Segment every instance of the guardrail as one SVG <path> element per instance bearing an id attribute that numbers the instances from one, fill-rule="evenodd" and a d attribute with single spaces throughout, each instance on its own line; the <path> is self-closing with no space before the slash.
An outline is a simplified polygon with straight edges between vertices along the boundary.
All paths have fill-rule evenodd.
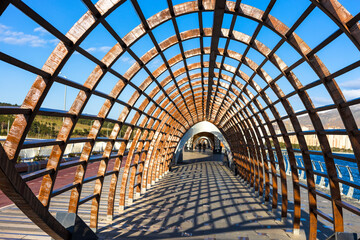
<path id="1" fill-rule="evenodd" d="M 28 173 L 40 170 L 46 167 L 48 158 L 50 155 L 53 146 L 48 146 L 46 147 L 39 147 L 21 150 L 19 157 L 18 163 L 16 165 L 16 170 L 20 173 Z M 62 162 L 66 162 L 80 156 L 85 143 L 75 143 L 73 144 L 68 144 L 63 156 Z M 95 144 L 93 149 L 93 153 L 100 154 L 104 151 L 106 144 L 107 143 L 99 142 Z M 120 144 L 115 144 L 112 152 L 116 152 L 120 149 Z M 125 152 L 129 150 L 132 141 L 130 140 L 127 145 Z"/>
<path id="2" fill-rule="evenodd" d="M 356 180 L 359 181 L 358 170 L 357 168 L 352 166 L 339 164 L 335 163 L 335 166 L 337 170 L 338 178 L 357 185 Z M 360 193 L 355 194 L 355 189 L 351 186 L 343 183 L 339 183 L 342 195 L 346 196 L 346 197 L 360 200 Z M 319 160 L 315 160 L 311 160 L 314 172 L 318 172 L 327 175 L 327 172 L 325 162 Z M 314 178 L 316 185 L 322 188 L 329 189 L 329 180 L 325 177 L 320 175 L 314 174 Z M 287 175 L 291 175 L 291 172 L 289 160 L 287 153 L 287 151 L 282 151 L 282 154 L 285 161 L 285 169 Z M 299 167 L 304 167 L 303 159 L 301 155 L 295 155 L 296 160 Z M 301 170 L 298 170 L 300 180 L 305 180 L 306 178 L 305 171 Z M 277 171 L 279 171 L 279 166 L 277 163 Z"/>
<path id="3" fill-rule="evenodd" d="M 38 147 L 34 148 L 22 149 L 20 152 L 19 157 L 20 162 L 32 162 L 38 158 L 44 158 L 49 157 L 52 150 L 52 146 L 48 146 L 46 147 Z M 72 144 L 68 144 L 66 148 L 64 153 L 64 157 L 67 157 L 73 155 L 80 155 L 84 146 L 84 143 L 70 143 Z M 106 142 L 97 142 L 93 148 L 93 152 L 99 152 L 99 153 L 103 152 L 106 146 Z M 121 143 L 117 142 L 114 145 L 114 149 L 112 150 L 116 151 L 120 148 L 120 144 Z M 128 150 L 130 148 L 132 141 L 130 140 L 127 145 L 126 149 Z"/>

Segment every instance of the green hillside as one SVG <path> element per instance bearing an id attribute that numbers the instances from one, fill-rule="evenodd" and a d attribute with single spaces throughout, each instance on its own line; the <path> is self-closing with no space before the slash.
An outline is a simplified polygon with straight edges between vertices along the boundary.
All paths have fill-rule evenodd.
<path id="1" fill-rule="evenodd" d="M 59 117 L 41 116 L 36 116 L 36 117 L 30 128 L 27 138 L 34 138 L 51 139 L 56 138 L 59 131 L 62 125 L 63 118 Z M 76 125 L 71 137 L 85 137 L 89 134 L 93 121 L 93 120 L 84 119 L 80 119 Z M 7 134 L 8 125 L 11 126 L 16 116 L 14 115 L 0 115 L 0 136 L 6 136 Z M 105 122 L 100 132 L 99 137 L 107 137 L 111 132 L 115 123 Z M 0 106 L 17 106 L 19 105 L 14 105 L 0 102 Z M 126 126 L 121 129 L 120 137 L 122 137 L 126 130 Z"/>

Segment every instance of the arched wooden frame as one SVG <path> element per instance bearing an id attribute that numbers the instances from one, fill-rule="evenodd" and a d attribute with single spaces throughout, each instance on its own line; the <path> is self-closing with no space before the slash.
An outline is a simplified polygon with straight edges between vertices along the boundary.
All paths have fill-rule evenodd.
<path id="1" fill-rule="evenodd" d="M 119 0 L 115 5 L 102 1 L 94 5 L 89 1 L 84 1 L 90 10 L 65 36 L 58 31 L 49 24 L 20 1 L 9 1 L 13 4 L 43 26 L 62 41 L 57 47 L 45 65 L 42 70 L 31 68 L 26 65 L 22 67 L 39 75 L 23 104 L 21 109 L 17 110 L 12 110 L 4 108 L 6 112 L 21 114 L 16 119 L 4 147 L 2 161 L 7 163 L 8 159 L 15 159 L 19 152 L 23 147 L 26 134 L 36 114 L 41 114 L 40 106 L 52 83 L 56 81 L 75 86 L 81 90 L 73 106 L 68 113 L 54 113 L 66 117 L 66 121 L 56 140 L 40 144 L 35 142 L 32 146 L 48 146 L 54 145 L 53 151 L 44 180 L 52 183 L 50 189 L 44 190 L 39 197 L 42 203 L 47 207 L 49 202 L 49 194 L 52 190 L 53 185 L 61 157 L 67 143 L 71 143 L 70 134 L 73 128 L 91 94 L 100 95 L 105 96 L 95 90 L 98 83 L 104 74 L 108 71 L 119 77 L 121 80 L 116 90 L 121 91 L 126 84 L 131 84 L 128 80 L 130 76 L 121 76 L 111 69 L 111 58 L 117 58 L 120 56 L 112 55 L 108 55 L 101 61 L 95 59 L 85 51 L 79 47 L 80 43 L 97 24 L 102 23 L 108 30 L 112 28 L 105 21 L 106 16 L 117 7 L 124 2 Z M 199 12 L 206 11 L 214 11 L 216 16 L 221 16 L 225 13 L 231 13 L 234 11 L 241 16 L 249 17 L 259 22 L 259 28 L 263 25 L 270 27 L 283 38 L 281 42 L 288 41 L 303 57 L 298 64 L 306 60 L 319 76 L 320 80 L 316 84 L 324 84 L 328 90 L 335 103 L 332 108 L 337 107 L 346 129 L 353 147 L 355 156 L 359 156 L 358 150 L 359 142 L 359 136 L 356 134 L 358 130 L 350 110 L 340 91 L 335 82 L 332 78 L 342 74 L 358 66 L 358 63 L 332 74 L 328 73 L 326 69 L 314 53 L 326 45 L 343 32 L 348 36 L 357 48 L 359 48 L 358 33 L 359 29 L 356 16 L 354 19 L 337 1 L 322 1 L 322 4 L 314 0 L 302 17 L 303 19 L 295 23 L 295 27 L 288 29 L 281 23 L 269 15 L 271 8 L 275 1 L 271 1 L 268 7 L 264 13 L 249 6 L 240 4 L 240 1 L 235 2 L 229 2 L 219 1 L 215 4 L 209 1 L 191 2 L 172 7 L 171 1 L 168 1 L 170 8 L 153 17 L 146 21 L 141 13 L 141 10 L 135 1 L 132 1 L 142 21 L 143 25 L 138 27 L 122 39 L 117 36 L 115 32 L 108 31 L 118 40 L 119 44 L 114 47 L 112 53 L 123 50 L 132 51 L 128 49 L 136 40 L 136 36 L 142 36 L 138 33 L 151 33 L 151 30 L 159 24 L 170 19 L 176 24 L 175 17 L 195 11 Z M 280 65 L 279 68 L 284 76 L 291 82 L 301 98 L 312 121 L 316 132 L 319 137 L 328 171 L 333 198 L 332 202 L 334 211 L 334 225 L 335 231 L 341 231 L 342 225 L 341 206 L 350 209 L 341 199 L 338 191 L 338 181 L 336 172 L 331 172 L 331 165 L 333 165 L 333 156 L 329 145 L 326 138 L 326 133 L 322 126 L 316 110 L 311 104 L 311 101 L 307 95 L 305 90 L 312 86 L 307 86 L 303 87 L 291 72 L 292 66 L 288 68 Z M 332 18 L 335 23 L 339 26 L 341 31 L 339 31 L 329 38 L 315 50 L 310 50 L 293 32 L 315 5 Z M 80 86 L 60 78 L 56 75 L 74 50 L 79 52 L 93 61 L 98 64 L 92 75 L 84 85 Z M 91 153 L 91 149 L 96 139 L 96 133 L 101 127 L 111 107 L 102 109 L 97 117 L 89 137 L 93 137 L 92 141 L 87 142 L 87 147 L 82 155 L 81 161 L 84 162 L 79 169 L 78 174 L 85 173 L 86 167 L 86 155 Z M 236 124 L 243 125 L 242 121 L 251 121 L 250 114 L 245 117 L 236 116 L 234 111 L 232 116 L 228 116 L 234 103 L 231 103 L 229 109 L 224 111 L 217 111 L 224 113 L 218 121 L 224 129 L 224 134 L 231 127 L 236 130 Z M 194 119 L 200 114 L 195 106 L 196 116 L 194 116 L 190 110 L 188 102 L 182 95 L 184 105 L 188 112 L 186 116 L 191 117 L 192 121 L 187 119 L 175 105 L 171 108 L 176 108 L 177 115 L 173 115 L 173 119 L 181 118 L 178 126 L 180 130 L 177 134 L 178 139 L 190 125 L 194 123 Z M 221 31 L 221 21 L 220 24 L 214 24 L 212 35 L 214 40 L 211 45 L 209 72 L 208 89 L 212 89 L 215 64 L 214 57 L 217 53 L 213 50 L 217 49 L 217 42 Z M 281 89 L 277 87 L 275 81 L 269 80 L 269 85 L 279 97 L 279 101 L 281 101 L 285 108 L 293 125 L 298 125 L 299 132 L 296 132 L 299 142 L 302 135 L 300 135 L 301 129 L 296 117 L 287 101 L 286 96 L 282 94 Z M 211 120 L 213 110 L 216 105 L 212 104 L 209 111 L 209 102 L 217 99 L 212 97 L 211 91 L 207 91 L 208 95 L 203 101 L 202 106 L 206 113 L 206 119 Z M 282 122 L 279 117 L 275 116 L 276 109 L 271 101 L 265 101 L 268 105 L 265 109 L 269 108 L 275 117 L 275 121 L 281 126 Z M 22 64 L 10 57 L 2 54 L 0 58 L 20 68 Z M 122 113 L 118 121 L 113 121 L 119 124 L 115 128 L 121 127 L 128 113 Z M 162 128 L 170 128 L 165 121 L 158 132 L 162 137 L 168 130 Z M 106 105 L 112 104 L 116 101 L 117 97 L 110 95 L 105 97 L 107 101 Z M 264 108 L 258 107 L 258 112 L 252 112 L 255 118 L 264 113 Z M 301 150 L 305 160 L 306 154 L 309 155 L 305 141 Z M 278 59 L 274 58 L 274 52 L 270 52 L 266 60 L 277 62 Z M 250 161 L 254 161 L 255 152 L 253 146 L 250 150 Z M 4 171 L 5 179 L 13 166 L 11 165 L 1 169 L 11 169 Z M 248 133 L 251 125 L 247 124 L 248 131 L 244 132 L 248 139 L 255 134 Z M 305 169 L 309 175 L 312 175 L 311 166 L 307 166 L 305 162 Z M 101 163 L 102 168 L 105 166 L 109 156 L 105 156 Z M 40 215 L 37 209 L 34 210 L 32 218 L 33 219 Z M 132 130 L 130 128 L 125 139 L 122 143 L 122 147 L 130 135 Z M 251 102 L 257 102 L 252 99 L 244 107 L 251 109 Z M 313 215 L 321 214 L 312 205 Z M 178 30 L 176 37 L 181 45 L 181 36 Z M 81 201 L 88 200 L 97 198 L 99 195 L 94 195 Z M 136 124 L 140 114 L 132 120 L 132 125 Z M 250 40 L 249 46 L 253 44 L 257 33 Z M 218 80 L 214 97 L 220 89 Z M 249 164 L 250 174 L 254 174 L 255 170 Z M 315 194 L 308 183 L 307 189 L 315 196 Z M 163 114 L 158 121 L 163 121 L 162 118 L 166 115 L 170 118 L 169 114 L 161 113 Z M 263 124 L 271 124 L 269 120 L 264 123 L 258 122 L 259 127 Z M 43 219 L 36 219 L 35 223 L 42 224 Z M 78 186 L 81 187 L 83 179 L 77 178 L 79 182 Z M 273 140 L 277 136 L 269 129 Z M 139 94 L 143 93 L 143 89 L 137 87 Z M 195 96 L 193 93 L 193 105 L 196 106 Z M 127 111 L 134 108 L 128 103 Z M 264 92 L 261 91 L 257 93 L 263 98 Z M 286 144 L 290 155 L 291 145 Z M 221 109 L 225 101 L 221 101 L 221 105 L 217 108 Z M 150 164 L 156 156 L 152 155 L 150 159 Z M 248 153 L 244 149 L 243 156 L 246 157 Z M 137 60 L 140 67 L 142 63 L 138 57 Z M 286 134 L 286 130 L 284 127 L 281 134 Z M 9 195 L 14 189 L 8 189 Z M 275 49 L 280 47 L 282 43 L 280 42 Z M 158 50 L 160 45 L 154 43 Z M 158 139 L 154 146 L 160 144 Z M 251 85 L 252 77 L 247 84 Z M 114 143 L 116 137 L 109 142 Z M 49 228 L 50 223 L 44 223 Z M 207 104 L 206 109 L 204 103 L 205 99 Z M 100 174 L 104 169 L 99 168 Z M 278 88 L 277 93 L 273 88 Z M 225 95 L 229 95 L 229 89 Z M 122 154 L 119 150 L 119 158 Z M 239 93 L 238 98 L 243 95 Z M 55 228 L 50 227 L 48 231 Z M 187 68 L 184 56 L 185 67 Z M 199 29 L 200 33 L 204 29 Z M 268 80 L 268 76 L 263 76 Z M 203 80 L 203 90 L 205 81 Z M 153 118 L 149 114 L 148 118 Z M 260 137 L 258 142 L 262 142 Z M 275 147 L 280 147 L 276 143 Z M 270 154 L 272 150 L 268 148 Z M 139 108 L 140 113 L 144 114 Z M 95 180 L 101 180 L 101 177 Z M 251 178 L 250 181 L 256 181 Z M 193 91 L 191 83 L 191 91 Z M 311 238 L 315 236 L 311 234 Z M 264 74 L 260 72 L 259 75 Z M 185 57 L 183 50 L 182 53 Z M 286 103 L 288 108 L 285 107 Z"/>

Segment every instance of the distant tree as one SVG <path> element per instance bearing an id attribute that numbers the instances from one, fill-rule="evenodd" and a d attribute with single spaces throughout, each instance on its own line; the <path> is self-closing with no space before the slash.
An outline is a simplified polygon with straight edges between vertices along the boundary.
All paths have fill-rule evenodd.
<path id="1" fill-rule="evenodd" d="M 88 135 L 89 134 L 89 130 L 84 128 L 83 131 L 84 135 Z"/>

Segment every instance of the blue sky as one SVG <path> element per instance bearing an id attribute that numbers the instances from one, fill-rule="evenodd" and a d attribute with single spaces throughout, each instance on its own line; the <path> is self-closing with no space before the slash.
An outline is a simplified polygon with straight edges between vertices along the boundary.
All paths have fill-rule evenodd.
<path id="1" fill-rule="evenodd" d="M 44 63 L 58 42 L 56 38 L 14 7 L 10 5 L 0 18 L 0 51 L 40 68 Z M 59 0 L 37 1 L 23 0 L 27 4 L 65 34 L 87 10 L 83 3 L 79 0 Z M 36 76 L 32 74 L 0 61 L 1 82 L 2 92 L 0 96 L 0 102 L 5 102 L 21 104 Z M 355 48 L 344 34 L 320 51 L 318 55 L 330 70 L 334 72 L 358 60 L 360 56 L 359 51 Z M 316 8 L 298 28 L 296 32 L 312 49 L 339 28 L 323 13 Z M 109 23 L 118 33 L 122 37 L 138 25 L 140 21 L 130 2 L 128 0 L 106 19 Z M 276 17 L 290 27 L 310 4 L 309 0 L 278 0 L 270 14 Z M 81 45 L 85 49 L 98 58 L 101 59 L 116 42 L 100 24 Z M 62 70 L 62 75 L 78 83 L 83 83 L 96 65 L 81 55 L 76 53 L 70 59 Z M 360 97 L 360 69 L 355 69 L 336 79 L 342 89 L 347 100 Z M 64 109 L 64 86 L 55 82 L 42 107 Z M 167 7 L 166 0 L 138 0 L 147 18 Z M 308 91 L 316 107 L 332 103 L 324 87 L 320 86 Z M 286 43 L 276 52 L 288 66 L 299 60 L 300 55 Z M 318 79 L 306 62 L 293 70 L 304 85 Z M 190 14 L 177 19 L 180 31 L 198 28 L 198 14 Z M 235 30 L 252 35 L 258 23 L 242 17 L 238 17 L 235 26 Z M 269 29 L 263 27 L 257 39 L 272 48 L 276 45 L 280 38 Z M 166 23 L 152 31 L 159 42 L 175 34 L 171 21 Z M 145 35 L 132 49 L 139 57 L 153 47 L 149 37 Z M 134 61 L 129 54 L 124 54 L 112 68 L 123 74 Z M 118 78 L 108 73 L 98 87 L 101 92 L 109 93 L 116 82 Z M 97 114 L 104 100 L 94 96 L 84 111 L 91 114 Z M 360 10 L 360 2 L 352 0 L 339 0 L 355 16 Z M 242 2 L 265 10 L 269 0 L 243 0 Z M 68 109 L 79 91 L 68 87 L 66 100 Z M 247 56 L 260 65 L 264 57 L 254 50 L 250 50 Z M 286 94 L 294 90 L 283 77 L 277 82 Z M 185 50 L 200 47 L 199 39 L 184 41 Z M 274 78 L 280 73 L 269 62 L 262 67 Z M 213 19 L 213 13 L 203 13 L 204 27 L 211 27 Z M 229 49 L 243 53 L 245 45 L 231 41 Z M 167 59 L 180 53 L 179 47 L 175 46 L 164 52 Z M 157 57 L 147 65 L 153 72 L 162 62 L 161 58 Z M 148 76 L 145 71 L 141 71 L 133 80 L 138 85 Z M 302 104 L 295 97 L 290 99 L 295 110 L 303 109 Z M 223 28 L 229 28 L 233 16 L 225 14 Z M 129 87 L 119 98 L 126 101 L 131 95 L 133 89 Z M 121 106 L 114 108 L 109 117 L 116 118 L 121 110 Z M 253 71 L 242 65 L 241 70 L 251 76 Z M 261 87 L 266 86 L 264 82 L 257 76 L 255 79 Z M 205 46 L 210 46 L 211 38 L 205 38 Z M 269 90 L 267 92 L 272 100 L 275 100 L 275 95 Z M 199 62 L 199 57 L 195 57 L 187 63 Z M 225 42 L 222 38 L 219 43 L 219 47 L 224 47 Z M 184 2 L 184 0 L 173 0 L 174 5 Z M 225 63 L 236 64 L 234 60 L 226 59 Z M 183 66 L 180 62 L 173 70 Z M 166 76 L 162 75 L 160 81 Z"/>

